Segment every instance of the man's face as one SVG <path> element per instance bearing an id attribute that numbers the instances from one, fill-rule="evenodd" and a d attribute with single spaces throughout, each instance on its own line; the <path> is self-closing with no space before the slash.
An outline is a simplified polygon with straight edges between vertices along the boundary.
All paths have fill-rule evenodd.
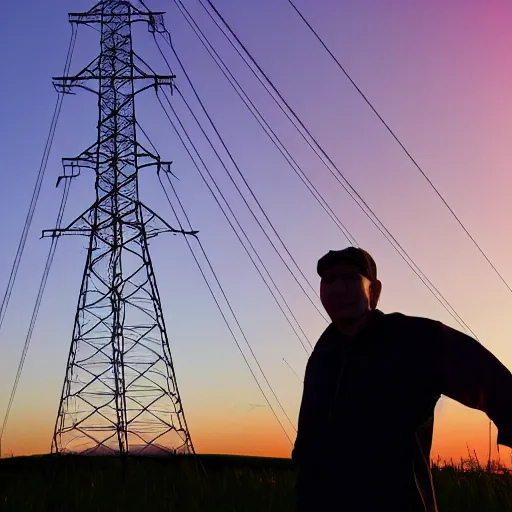
<path id="1" fill-rule="evenodd" d="M 372 308 L 371 299 L 371 284 L 370 280 L 360 274 L 359 270 L 355 266 L 348 263 L 340 263 L 326 270 L 320 284 L 320 295 L 321 301 L 326 311 L 332 320 L 347 321 L 354 320 L 360 317 Z"/>

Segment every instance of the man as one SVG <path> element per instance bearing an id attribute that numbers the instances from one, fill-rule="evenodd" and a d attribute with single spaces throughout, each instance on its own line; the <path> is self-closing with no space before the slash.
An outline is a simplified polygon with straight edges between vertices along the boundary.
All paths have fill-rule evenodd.
<path id="1" fill-rule="evenodd" d="M 484 411 L 498 427 L 498 443 L 512 448 L 512 375 L 493 355 L 474 339 L 437 321 L 398 314 L 385 314 L 377 309 L 382 286 L 377 277 L 377 267 L 371 256 L 362 249 L 350 247 L 340 251 L 330 251 L 318 261 L 321 301 L 332 322 L 321 336 L 307 364 L 296 440 L 292 456 L 297 472 L 298 511 L 328 511 L 359 512 L 389 510 L 396 512 L 436 512 L 437 508 L 430 470 L 430 453 L 433 429 L 433 414 L 436 403 L 443 394 L 467 406 Z"/>

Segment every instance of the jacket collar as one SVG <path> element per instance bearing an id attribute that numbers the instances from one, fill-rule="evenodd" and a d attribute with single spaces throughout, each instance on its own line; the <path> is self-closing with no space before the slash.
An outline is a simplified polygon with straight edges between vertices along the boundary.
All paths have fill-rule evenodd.
<path id="1" fill-rule="evenodd" d="M 376 309 L 370 313 L 369 321 L 359 333 L 352 337 L 347 337 L 340 333 L 335 324 L 331 323 L 325 330 L 319 339 L 314 349 L 315 352 L 330 353 L 339 350 L 343 346 L 348 349 L 366 345 L 369 340 L 373 338 L 372 335 L 381 322 L 385 315 L 382 311 Z"/>

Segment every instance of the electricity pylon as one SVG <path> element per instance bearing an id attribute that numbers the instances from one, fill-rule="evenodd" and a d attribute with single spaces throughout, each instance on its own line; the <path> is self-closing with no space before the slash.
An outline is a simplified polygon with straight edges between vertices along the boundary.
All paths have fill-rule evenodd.
<path id="1" fill-rule="evenodd" d="M 97 94 L 99 110 L 96 142 L 76 158 L 63 160 L 64 179 L 73 179 L 83 168 L 95 171 L 96 200 L 92 206 L 65 228 L 44 231 L 44 236 L 60 236 L 66 234 L 82 234 L 90 239 L 78 302 L 71 345 L 52 444 L 52 452 L 63 453 L 123 454 L 132 453 L 193 453 L 193 446 L 184 413 L 172 360 L 162 308 L 148 243 L 151 238 L 162 232 L 181 233 L 194 236 L 196 232 L 177 231 L 139 200 L 138 170 L 153 165 L 158 172 L 170 172 L 170 164 L 146 149 L 137 140 L 137 124 L 135 114 L 135 99 L 137 94 L 149 88 L 172 87 L 174 76 L 157 76 L 134 52 L 132 46 L 132 24 L 138 22 L 147 22 L 150 31 L 157 32 L 163 29 L 163 13 L 153 13 L 136 8 L 128 1 L 107 0 L 97 3 L 88 13 L 70 13 L 70 23 L 96 25 L 101 35 L 101 54 L 76 75 L 54 78 L 55 87 L 62 94 L 70 93 L 72 88 L 79 87 Z"/>

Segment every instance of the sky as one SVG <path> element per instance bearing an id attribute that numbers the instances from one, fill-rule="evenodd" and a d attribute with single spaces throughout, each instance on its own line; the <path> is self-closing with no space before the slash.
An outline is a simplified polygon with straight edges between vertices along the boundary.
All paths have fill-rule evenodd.
<path id="1" fill-rule="evenodd" d="M 404 0 L 295 0 L 301 10 L 438 189 L 507 282 L 511 283 L 512 216 L 510 164 L 512 157 L 512 36 L 509 27 L 512 6 L 506 0 L 412 2 Z M 512 370 L 510 314 L 512 295 L 414 166 L 285 0 L 216 0 L 216 6 L 322 147 L 394 236 L 487 348 Z M 244 362 L 182 238 L 162 234 L 151 246 L 180 391 L 194 444 L 197 452 L 289 456 L 291 447 Z M 5 73 L 0 81 L 1 214 L 0 291 L 4 292 L 36 179 L 56 99 L 50 77 L 61 76 L 71 33 L 66 13 L 85 11 L 94 4 L 87 0 L 39 2 L 24 0 L 5 4 L 0 22 L 0 55 Z M 236 336 L 280 420 L 293 441 L 302 389 L 301 381 L 308 357 L 205 186 L 150 90 L 139 96 L 136 116 L 164 160 L 172 160 L 177 190 L 260 365 L 290 420 L 290 424 L 268 389 L 239 331 Z M 319 287 L 315 261 L 325 252 L 349 244 L 295 175 L 230 86 L 171 1 L 146 0 L 150 9 L 167 11 L 166 23 L 181 61 L 243 175 L 295 261 L 314 288 Z M 49 451 L 67 359 L 87 240 L 67 236 L 60 241 L 3 442 L 3 452 L 18 455 Z M 232 49 L 196 0 L 187 0 L 187 8 L 275 132 L 358 242 L 375 256 L 384 288 L 380 308 L 435 319 L 460 328 L 335 180 Z M 0 411 L 3 417 L 18 365 L 49 246 L 40 231 L 54 226 L 62 190 L 55 187 L 62 157 L 74 157 L 94 142 L 97 113 L 94 97 L 83 90 L 65 98 L 37 208 L 9 308 L 0 333 Z M 312 344 L 327 326 L 256 224 L 177 93 L 171 100 L 213 175 Z M 488 421 L 485 415 L 443 397 L 436 410 L 433 457 L 457 459 L 474 450 L 482 461 L 488 456 Z M 141 199 L 169 221 L 176 221 L 152 170 L 141 171 Z M 65 218 L 70 222 L 92 202 L 94 178 L 85 172 L 73 184 Z M 99 51 L 98 32 L 81 26 L 70 71 L 81 70 Z M 150 35 L 139 25 L 134 30 L 135 51 L 163 75 L 169 72 Z M 215 143 L 221 149 L 169 47 L 161 43 L 180 88 Z M 285 261 L 292 264 L 238 175 L 235 179 Z M 497 456 L 495 426 L 492 427 L 493 456 Z M 499 457 L 507 459 L 511 451 L 502 447 Z"/>

